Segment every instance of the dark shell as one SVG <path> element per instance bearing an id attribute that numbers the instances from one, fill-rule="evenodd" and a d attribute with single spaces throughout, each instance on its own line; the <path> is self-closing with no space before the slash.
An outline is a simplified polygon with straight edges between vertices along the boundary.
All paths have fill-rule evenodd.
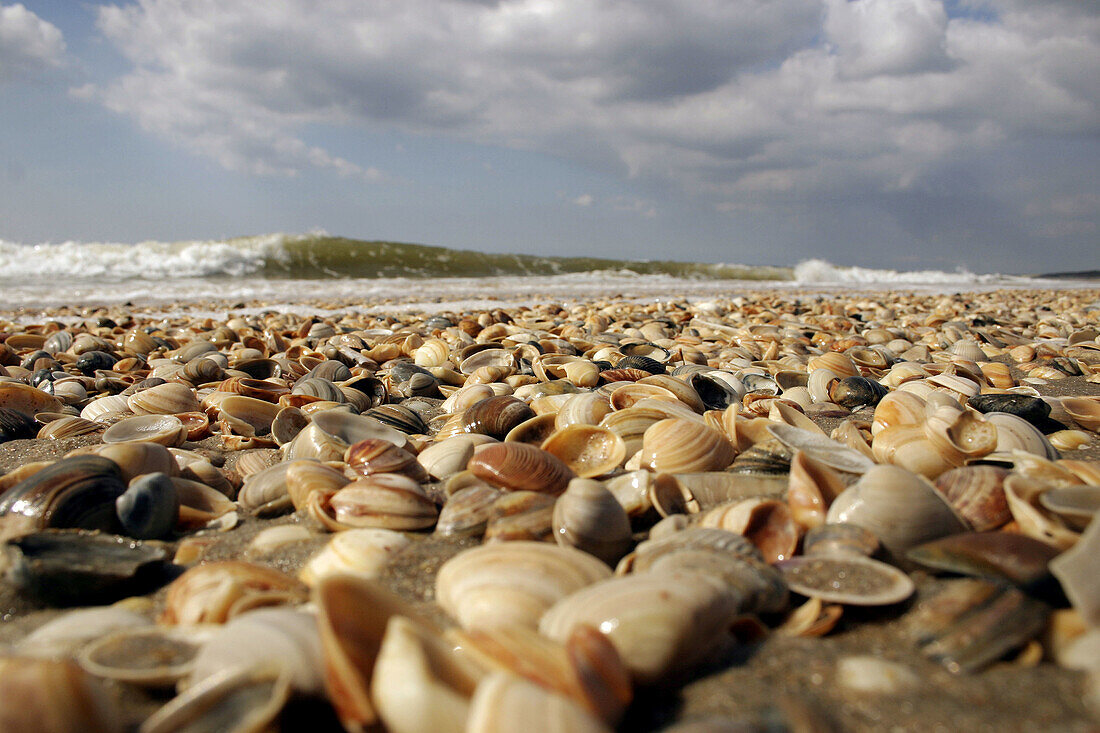
<path id="1" fill-rule="evenodd" d="M 372 408 L 364 413 L 364 415 L 373 418 L 407 434 L 426 434 L 429 428 L 419 413 L 403 405 L 385 404 Z"/>
<path id="2" fill-rule="evenodd" d="M 147 593 L 172 580 L 182 569 L 167 563 L 168 553 L 164 548 L 138 542 L 128 537 L 72 530 L 46 530 L 10 541 L 7 545 L 12 556 L 9 578 L 20 591 L 48 604 L 60 606 L 108 603 L 129 596 Z"/>
<path id="3" fill-rule="evenodd" d="M 926 567 L 974 577 L 1008 581 L 1032 594 L 1058 601 L 1062 596 L 1060 587 L 1048 568 L 1049 562 L 1059 554 L 1060 550 L 1039 540 L 1021 534 L 1008 532 L 969 532 L 947 536 L 912 548 L 906 553 L 909 559 Z"/>
<path id="4" fill-rule="evenodd" d="M 180 501 L 175 483 L 165 473 L 150 473 L 135 478 L 127 489 L 115 502 L 116 511 L 126 534 L 136 539 L 155 539 L 168 537 L 174 528 L 178 517 Z"/>
<path id="5" fill-rule="evenodd" d="M 389 369 L 389 373 L 396 381 L 401 382 L 407 381 L 414 375 L 420 375 L 433 376 L 428 370 L 412 362 L 391 362 Z"/>
<path id="6" fill-rule="evenodd" d="M 777 439 L 772 439 L 755 444 L 737 456 L 727 470 L 734 473 L 743 473 L 780 474 L 789 472 L 792 452 Z"/>
<path id="7" fill-rule="evenodd" d="M 21 529 L 69 528 L 94 529 L 117 533 L 122 529 L 115 512 L 115 500 L 125 492 L 126 486 L 122 480 L 118 465 L 106 458 L 89 454 L 63 459 L 31 476 L 5 492 L 0 503 L 0 517 L 11 517 L 6 521 Z"/>
<path id="8" fill-rule="evenodd" d="M 53 370 L 60 366 L 58 362 L 52 358 L 52 354 L 43 350 L 37 350 L 23 356 L 19 363 L 20 366 L 31 371 L 36 371 L 46 369 Z M 49 361 L 40 364 L 39 361 L 44 359 Z"/>
<path id="9" fill-rule="evenodd" d="M 263 358 L 246 361 L 236 364 L 233 368 L 238 371 L 243 372 L 256 379 L 265 379 L 276 378 L 282 376 L 282 370 L 278 362 L 271 359 Z"/>
<path id="10" fill-rule="evenodd" d="M 628 355 L 619 360 L 616 365 L 616 369 L 638 369 L 653 374 L 665 374 L 667 370 L 665 366 L 656 360 L 646 356 L 640 355 Z"/>
<path id="11" fill-rule="evenodd" d="M 43 349 L 51 354 L 65 351 L 72 345 L 73 339 L 72 334 L 67 331 L 58 331 L 47 338 L 43 344 Z"/>
<path id="12" fill-rule="evenodd" d="M 641 369 L 633 368 L 611 368 L 600 371 L 600 378 L 606 382 L 612 382 L 625 381 L 634 382 L 652 375 L 650 372 Z"/>
<path id="13" fill-rule="evenodd" d="M 204 384 L 217 381 L 224 379 L 224 372 L 219 364 L 211 359 L 201 356 L 193 359 L 185 364 L 182 370 L 183 376 L 193 384 Z"/>
<path id="14" fill-rule="evenodd" d="M 87 351 L 82 354 L 76 363 L 76 368 L 82 373 L 88 376 L 92 375 L 98 370 L 109 370 L 117 363 L 118 358 L 112 354 L 102 351 Z"/>
<path id="15" fill-rule="evenodd" d="M 741 400 L 736 391 L 730 385 L 703 372 L 693 372 L 688 378 L 688 383 L 696 390 L 707 409 L 723 410 L 732 404 L 738 404 Z"/>
<path id="16" fill-rule="evenodd" d="M 38 426 L 32 417 L 13 409 L 0 407 L 0 443 L 12 440 L 31 438 L 37 433 Z"/>
<path id="17" fill-rule="evenodd" d="M 516 426 L 537 415 L 525 402 L 509 395 L 500 395 L 481 400 L 467 408 L 463 414 L 463 424 L 466 432 L 488 435 L 501 440 Z"/>
<path id="18" fill-rule="evenodd" d="M 1003 412 L 1014 415 L 1028 422 L 1046 434 L 1066 428 L 1063 424 L 1050 418 L 1051 406 L 1041 398 L 1020 394 L 989 394 L 987 395 L 976 395 L 968 399 L 967 405 L 982 413 Z"/>
<path id="19" fill-rule="evenodd" d="M 340 385 L 342 390 L 352 389 L 366 396 L 367 409 L 383 404 L 386 400 L 387 395 L 385 387 L 380 379 L 373 376 L 362 376 L 347 381 Z"/>
<path id="20" fill-rule="evenodd" d="M 456 325 L 452 320 L 443 316 L 431 316 L 423 321 L 423 327 L 429 331 L 442 330 L 453 327 Z"/>
<path id="21" fill-rule="evenodd" d="M 1023 645 L 1043 630 L 1050 610 L 1047 605 L 1031 598 L 1011 585 L 979 579 L 961 579 L 946 582 L 938 593 L 920 603 L 904 619 L 907 630 L 923 654 L 941 663 L 951 672 L 974 672 L 997 660 L 1010 651 Z"/>
<path id="22" fill-rule="evenodd" d="M 857 376 L 852 376 L 836 381 L 831 385 L 829 390 L 832 401 L 844 407 L 851 409 L 867 405 L 875 405 L 889 392 L 888 388 L 876 381 L 865 377 Z"/>

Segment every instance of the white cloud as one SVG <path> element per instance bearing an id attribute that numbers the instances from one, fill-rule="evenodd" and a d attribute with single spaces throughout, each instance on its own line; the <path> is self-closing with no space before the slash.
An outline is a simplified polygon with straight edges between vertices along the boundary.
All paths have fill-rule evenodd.
<path id="1" fill-rule="evenodd" d="M 594 202 L 594 195 L 586 193 L 579 196 L 573 199 L 572 203 L 581 207 L 590 207 Z"/>
<path id="2" fill-rule="evenodd" d="M 0 82 L 21 76 L 34 74 L 44 69 L 60 66 L 63 62 L 65 50 L 63 35 L 57 27 L 39 17 L 20 3 L 6 6 L 0 5 Z"/>
<path id="3" fill-rule="evenodd" d="M 405 0 L 401 3 L 293 0 L 273 4 L 239 0 L 140 0 L 137 4 L 100 9 L 99 29 L 133 64 L 131 72 L 95 91 L 105 106 L 136 119 L 143 128 L 240 172 L 287 175 L 312 166 L 369 178 L 380 175 L 305 140 L 323 139 L 326 126 L 432 135 L 569 157 L 588 167 L 673 186 L 733 214 L 798 201 L 817 207 L 868 198 L 893 206 L 901 194 L 971 195 L 976 185 L 1004 207 L 1020 209 L 1028 187 L 959 177 L 957 169 L 969 159 L 1013 157 L 1037 140 L 1095 139 L 1100 127 L 1100 13 L 1095 3 L 974 0 L 961 6 L 977 12 L 951 18 L 941 0 L 641 0 L 627 3 L 608 0 Z M 1065 189 L 1053 163 L 1041 173 Z"/>

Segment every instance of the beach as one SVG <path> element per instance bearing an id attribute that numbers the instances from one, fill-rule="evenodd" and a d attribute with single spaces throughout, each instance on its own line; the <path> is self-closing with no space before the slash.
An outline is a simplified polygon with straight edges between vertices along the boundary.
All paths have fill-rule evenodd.
<path id="1" fill-rule="evenodd" d="M 360 478 L 347 455 L 310 454 L 293 441 L 327 408 L 352 414 L 395 404 L 414 413 L 391 415 L 386 426 L 413 456 L 454 435 L 477 433 L 454 394 L 514 396 L 538 415 L 559 414 L 567 396 L 598 392 L 603 401 L 589 425 L 621 410 L 657 410 L 647 424 L 705 425 L 730 453 L 729 460 L 678 463 L 645 443 L 647 431 L 619 435 L 633 447 L 593 475 L 603 483 L 630 470 L 743 478 L 759 472 L 739 469 L 736 457 L 773 442 L 768 423 L 818 429 L 868 462 L 857 471 L 828 470 L 849 488 L 869 466 L 891 463 L 932 482 L 950 470 L 987 463 L 1040 493 L 1071 485 L 1097 485 L 1100 442 L 1088 416 L 1072 417 L 1100 393 L 1100 291 L 1094 288 L 1038 289 L 993 282 L 967 290 L 940 282 L 903 288 L 878 283 L 762 286 L 748 282 L 666 280 L 660 288 L 631 274 L 608 289 L 600 278 L 551 281 L 515 277 L 509 290 L 472 277 L 468 283 L 402 282 L 358 296 L 347 282 L 310 279 L 294 294 L 286 281 L 268 280 L 259 294 L 241 286 L 217 296 L 217 280 L 200 299 L 117 293 L 95 284 L 99 305 L 77 307 L 53 295 L 0 312 L 6 383 L 50 382 L 52 393 L 41 398 L 55 420 L 80 414 L 102 398 L 172 384 L 185 386 L 195 400 L 187 430 L 166 442 L 208 465 L 208 484 L 236 499 L 234 521 L 211 519 L 212 529 L 180 528 L 149 542 L 188 567 L 242 558 L 294 578 L 335 536 L 340 514 L 323 520 L 287 500 L 279 510 L 253 505 L 236 495 L 249 470 L 238 463 L 249 454 L 269 456 L 271 463 L 318 458 Z M 895 545 L 873 556 L 901 569 L 916 589 L 888 604 L 837 603 L 832 625 L 791 632 L 791 615 L 809 596 L 792 592 L 788 604 L 732 614 L 700 649 L 679 650 L 692 661 L 633 688 L 633 700 L 613 723 L 621 730 L 1095 730 L 1095 676 L 1060 664 L 1059 656 L 1084 628 L 1064 639 L 1049 619 L 1073 617 L 1065 598 L 1040 594 L 1043 622 L 970 671 L 957 672 L 921 649 L 913 618 L 960 576 L 908 561 Z M 433 508 L 432 522 L 402 532 L 410 541 L 379 569 L 373 582 L 398 594 L 412 611 L 444 629 L 456 619 L 436 602 L 438 573 L 448 560 L 482 545 L 481 529 L 460 537 L 439 532 L 433 516 L 451 497 L 446 477 L 408 471 Z M 877 452 L 876 404 L 900 391 L 921 399 L 917 431 L 932 414 L 991 443 L 967 456 L 952 454 L 938 468 Z M 67 434 L 0 442 L 0 474 L 103 445 L 105 432 L 134 418 L 133 404 L 125 400 Z M 0 642 L 16 650 L 33 630 L 67 612 L 4 580 L 0 585 Z M 1016 445 L 975 398 L 996 394 L 1046 398 L 1047 413 Z M 124 729 L 133 729 L 173 696 L 172 685 L 152 690 L 109 680 L 104 691 Z M 1022 513 L 1003 517 L 984 531 L 1054 537 L 1060 553 L 1076 544 L 1084 528 L 1048 511 L 1042 515 L 1055 529 L 1034 529 Z M 276 719 L 286 731 L 308 720 L 320 729 L 341 729 L 325 695 L 297 696 Z M 243 380 L 253 398 L 294 411 L 291 427 L 237 409 L 209 396 Z M 780 439 L 767 485 L 780 491 L 765 497 L 786 507 L 794 449 Z M 123 603 L 147 618 L 164 618 L 169 591 L 159 587 Z M 694 526 L 720 501 L 697 498 L 667 512 Z M 255 536 L 278 525 L 306 530 L 293 542 L 257 549 Z M 773 563 L 804 554 L 798 539 L 824 520 L 822 516 L 793 523 L 796 546 Z M 629 548 L 646 540 L 657 516 L 632 519 Z M 544 526 L 524 530 L 529 539 L 554 542 L 548 514 Z M 729 376 L 725 387 L 691 379 L 714 370 Z M 973 529 L 973 518 L 916 543 Z M 882 392 L 866 399 L 849 396 L 869 381 Z M 110 355 L 101 366 L 78 361 L 93 350 Z M 831 370 L 831 379 L 808 379 L 818 369 Z"/>

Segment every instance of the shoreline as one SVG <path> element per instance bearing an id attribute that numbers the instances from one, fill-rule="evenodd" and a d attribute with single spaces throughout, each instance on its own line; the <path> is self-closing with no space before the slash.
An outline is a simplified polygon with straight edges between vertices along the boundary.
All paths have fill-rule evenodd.
<path id="1" fill-rule="evenodd" d="M 6 339 L 28 327 L 27 319 L 76 324 L 89 321 L 117 339 L 148 326 L 186 346 L 185 335 L 206 336 L 233 320 L 267 322 L 270 328 L 296 334 L 306 350 L 324 354 L 325 341 L 341 331 L 366 332 L 414 325 L 427 316 L 448 313 L 474 331 L 502 323 L 547 324 L 623 324 L 621 334 L 653 320 L 682 335 L 685 329 L 719 322 L 731 330 L 715 342 L 729 350 L 740 348 L 763 358 L 770 342 L 778 344 L 775 354 L 755 361 L 779 361 L 788 345 L 770 334 L 802 323 L 804 334 L 853 334 L 896 327 L 911 335 L 938 334 L 955 322 L 973 333 L 990 332 L 988 362 L 1010 365 L 1013 382 L 1032 387 L 1045 397 L 1100 395 L 1100 367 L 1081 362 L 1091 374 L 1035 382 L 1012 355 L 1009 334 L 1017 330 L 1021 340 L 1054 344 L 1100 326 L 1100 291 L 1089 289 L 991 289 L 957 293 L 908 292 L 905 288 L 850 292 L 838 285 L 836 291 L 738 288 L 736 299 L 687 295 L 644 299 L 553 297 L 560 308 L 531 307 L 503 300 L 478 311 L 420 308 L 426 301 L 386 301 L 366 306 L 349 300 L 305 299 L 294 306 L 321 318 L 308 318 L 255 301 L 212 301 L 174 304 L 174 313 L 120 305 L 86 309 L 54 308 L 36 313 L 0 311 L 0 334 Z M 929 571 L 915 570 L 917 596 L 900 604 L 879 608 L 847 607 L 836 630 L 821 638 L 786 637 L 772 632 L 782 619 L 765 618 L 765 638 L 736 646 L 654 691 L 643 690 L 619 729 L 652 730 L 719 717 L 738 721 L 740 730 L 762 730 L 782 724 L 793 730 L 1004 730 L 1027 729 L 1094 730 L 1097 722 L 1082 702 L 1085 676 L 1050 662 L 1002 661 L 972 675 L 955 675 L 918 653 L 907 634 L 904 618 L 946 582 Z M 406 533 L 414 542 L 386 568 L 379 580 L 439 624 L 452 623 L 433 602 L 435 574 L 446 559 L 477 544 L 477 540 L 442 538 L 427 531 Z M 213 542 L 203 553 L 204 562 L 241 557 L 260 529 L 295 523 L 310 530 L 310 540 L 253 558 L 257 562 L 293 575 L 330 537 L 315 520 L 294 513 L 265 520 L 241 512 L 241 523 L 229 532 L 212 534 Z M 921 684 L 874 695 L 843 684 L 837 671 L 841 659 L 868 655 L 894 662 L 913 673 Z M 30 461 L 49 460 L 102 442 L 102 428 L 89 435 L 56 440 L 22 439 L 0 443 L 0 474 Z M 26 599 L 5 580 L 0 583 L 0 645 L 14 643 L 59 612 Z M 119 703 L 127 726 L 136 725 L 171 696 L 163 691 L 152 695 L 113 682 L 108 691 Z M 181 446 L 205 457 L 224 474 L 232 475 L 244 451 L 227 450 L 220 435 L 211 435 Z M 875 410 L 865 406 L 846 415 L 815 416 L 813 422 L 831 428 L 844 419 L 870 423 Z M 1091 462 L 1100 461 L 1100 442 L 1093 431 L 1084 446 L 1063 456 Z M 134 605 L 154 614 L 162 609 L 166 593 L 162 588 Z M 694 335 L 678 343 L 698 348 L 711 343 Z M 311 325 L 333 326 L 324 336 L 310 337 Z M 305 705 L 306 712 L 327 714 L 325 705 Z M 1024 303 L 1029 323 L 1015 324 Z M 380 332 L 371 353 L 382 355 Z M 714 348 L 714 359 L 733 358 Z M 219 350 L 230 353 L 233 345 L 227 341 Z M 287 715 L 302 714 L 300 702 Z M 1055 335 L 1064 323 L 1068 336 Z M 443 307 L 471 301 L 444 301 Z M 807 348 L 817 348 L 807 335 Z"/>

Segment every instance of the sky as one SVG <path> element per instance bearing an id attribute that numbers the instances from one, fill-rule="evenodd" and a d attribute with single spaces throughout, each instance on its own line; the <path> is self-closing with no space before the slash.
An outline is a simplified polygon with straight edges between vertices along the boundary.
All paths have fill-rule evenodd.
<path id="1" fill-rule="evenodd" d="M 1100 268 L 1100 3 L 1093 0 L 249 0 L 144 0 L 119 4 L 68 0 L 0 1 L 0 239 L 19 243 L 214 239 L 240 235 L 310 231 L 486 251 L 787 265 L 812 257 L 846 265 L 1018 273 Z"/>

